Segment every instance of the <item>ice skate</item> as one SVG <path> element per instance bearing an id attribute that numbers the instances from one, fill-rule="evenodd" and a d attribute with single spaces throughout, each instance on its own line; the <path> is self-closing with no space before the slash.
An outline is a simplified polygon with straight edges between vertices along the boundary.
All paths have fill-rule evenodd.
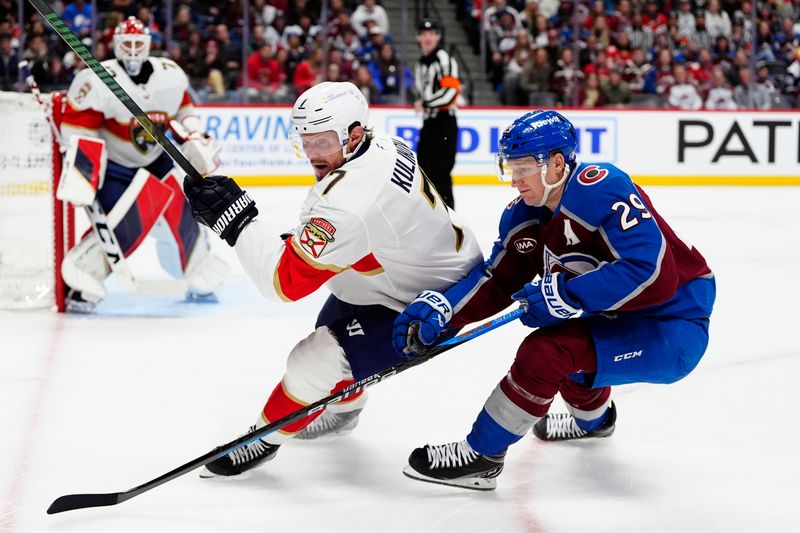
<path id="1" fill-rule="evenodd" d="M 337 413 L 328 408 L 310 424 L 294 437 L 303 440 L 312 440 L 320 437 L 337 435 L 347 433 L 351 431 L 357 426 L 361 409 L 357 409 L 346 412 Z"/>
<path id="2" fill-rule="evenodd" d="M 253 469 L 274 458 L 280 446 L 271 444 L 259 439 L 253 442 L 237 449 L 216 460 L 209 463 L 200 471 L 200 478 L 227 477 L 236 476 Z M 255 425 L 250 428 L 251 432 L 255 430 Z"/>
<path id="3" fill-rule="evenodd" d="M 505 453 L 497 456 L 485 456 L 474 451 L 467 441 L 463 441 L 439 445 L 426 445 L 413 451 L 409 458 L 409 464 L 405 467 L 403 472 L 407 477 L 421 481 L 475 490 L 489 491 L 496 488 L 496 478 L 502 471 L 505 457 Z"/>
<path id="4" fill-rule="evenodd" d="M 588 438 L 602 438 L 611 436 L 614 432 L 615 428 L 616 414 L 616 408 L 612 400 L 608 413 L 606 421 L 599 427 L 589 432 L 585 431 L 578 426 L 574 418 L 571 414 L 567 413 L 548 414 L 534 425 L 533 430 L 534 435 L 538 438 L 545 441 L 555 441 L 572 440 Z"/>

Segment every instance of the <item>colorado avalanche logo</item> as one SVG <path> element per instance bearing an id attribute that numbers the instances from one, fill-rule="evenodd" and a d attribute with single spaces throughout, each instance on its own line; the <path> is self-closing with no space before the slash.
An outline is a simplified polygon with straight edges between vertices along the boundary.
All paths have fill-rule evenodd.
<path id="1" fill-rule="evenodd" d="M 601 168 L 596 165 L 587 165 L 580 173 L 577 178 L 580 183 L 588 186 L 593 185 L 603 180 L 608 174 L 608 170 Z"/>
<path id="2" fill-rule="evenodd" d="M 544 266 L 548 272 L 567 272 L 578 276 L 590 271 L 597 270 L 604 262 L 600 261 L 592 256 L 586 254 L 574 252 L 568 253 L 558 256 L 545 246 L 544 251 Z"/>

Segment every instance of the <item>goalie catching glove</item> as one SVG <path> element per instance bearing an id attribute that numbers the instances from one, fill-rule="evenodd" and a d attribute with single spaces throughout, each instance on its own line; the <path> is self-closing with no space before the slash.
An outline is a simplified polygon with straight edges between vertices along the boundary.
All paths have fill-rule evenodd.
<path id="1" fill-rule="evenodd" d="M 239 235 L 243 229 L 258 213 L 255 203 L 249 196 L 247 192 L 242 190 L 231 178 L 224 176 L 209 176 L 201 180 L 193 179 L 187 176 L 184 181 L 184 192 L 191 207 L 194 218 L 200 223 L 209 227 L 231 246 L 235 245 Z"/>

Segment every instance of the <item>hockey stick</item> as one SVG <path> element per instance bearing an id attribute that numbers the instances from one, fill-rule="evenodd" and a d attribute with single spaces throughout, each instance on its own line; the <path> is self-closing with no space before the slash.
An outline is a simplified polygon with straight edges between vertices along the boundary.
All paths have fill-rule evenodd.
<path id="1" fill-rule="evenodd" d="M 199 180 L 203 179 L 201 175 L 173 143 L 168 140 L 153 124 L 144 112 L 119 85 L 102 65 L 80 41 L 78 37 L 70 30 L 48 2 L 44 0 L 29 0 L 34 7 L 47 21 L 69 46 L 87 65 L 111 91 L 158 144 L 162 146 L 175 163 L 194 180 Z"/>
<path id="2" fill-rule="evenodd" d="M 48 515 L 76 509 L 117 505 L 194 470 L 254 441 L 324 408 L 328 405 L 339 401 L 365 389 L 391 376 L 423 363 L 438 355 L 516 319 L 525 312 L 521 307 L 439 344 L 418 357 L 403 362 L 361 380 L 340 391 L 323 398 L 276 421 L 217 448 L 177 468 L 143 484 L 123 492 L 95 494 L 75 494 L 58 497 L 47 510 Z"/>
<path id="3" fill-rule="evenodd" d="M 167 280 L 147 280 L 137 279 L 131 271 L 122 251 L 114 236 L 114 232 L 109 227 L 106 216 L 97 200 L 91 204 L 84 206 L 87 216 L 99 239 L 110 268 L 119 280 L 121 285 L 129 292 L 148 295 L 180 294 L 188 292 L 188 283 L 185 279 Z M 32 74 L 31 72 L 25 78 L 26 83 L 45 113 L 45 117 L 62 155 L 67 149 L 65 140 L 48 109 L 48 106 Z M 19 69 L 29 69 L 29 61 L 23 61 L 19 63 Z"/>

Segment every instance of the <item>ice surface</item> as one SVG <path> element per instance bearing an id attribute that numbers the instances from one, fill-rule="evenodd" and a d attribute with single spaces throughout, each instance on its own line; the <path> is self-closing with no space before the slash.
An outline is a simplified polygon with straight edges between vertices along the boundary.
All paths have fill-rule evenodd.
<path id="1" fill-rule="evenodd" d="M 717 276 L 718 296 L 707 355 L 691 375 L 673 386 L 631 385 L 615 389 L 619 418 L 615 435 L 609 439 L 574 443 L 542 443 L 529 436 L 511 449 L 496 492 L 479 493 L 410 481 L 400 473 L 410 450 L 426 442 L 439 443 L 463 439 L 487 395 L 507 370 L 526 328 L 513 323 L 370 389 L 371 399 L 356 431 L 342 438 L 286 444 L 275 460 L 243 480 L 200 480 L 194 472 L 117 506 L 47 516 L 44 511 L 56 496 L 70 493 L 123 491 L 156 477 L 240 435 L 252 421 L 282 373 L 289 348 L 310 331 L 324 293 L 293 305 L 265 304 L 238 266 L 230 250 L 215 242 L 235 267 L 217 305 L 185 304 L 177 298 L 124 295 L 115 283 L 96 316 L 59 316 L 49 313 L 0 313 L 0 532 L 227 532 L 231 531 L 464 532 L 743 532 L 800 531 L 797 502 L 800 473 L 800 421 L 795 403 L 800 360 L 794 304 L 800 299 L 800 224 L 797 219 L 800 188 L 649 188 L 655 207 L 704 254 Z M 457 187 L 458 210 L 474 229 L 488 253 L 502 209 L 514 194 L 504 187 Z M 294 226 L 304 188 L 251 189 L 264 219 L 274 221 L 277 232 Z M 138 271 L 156 275 L 155 254 L 148 247 L 136 259 Z"/>

